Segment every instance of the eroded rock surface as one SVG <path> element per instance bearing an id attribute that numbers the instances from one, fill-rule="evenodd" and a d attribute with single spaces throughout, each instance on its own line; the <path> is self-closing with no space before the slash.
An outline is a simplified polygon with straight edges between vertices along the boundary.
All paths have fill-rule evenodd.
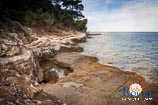
<path id="1" fill-rule="evenodd" d="M 18 45 L 19 44 L 13 41 L 9 40 L 2 39 L 4 40 L 0 39 L 0 57 L 7 56 L 12 56 L 20 54 L 20 49 Z"/>
<path id="2" fill-rule="evenodd" d="M 121 91 L 122 87 L 131 85 L 133 83 L 138 83 L 142 86 L 144 90 L 149 91 L 154 91 L 154 93 L 158 93 L 158 88 L 154 85 L 148 83 L 141 77 L 134 73 L 124 72 L 121 71 L 116 68 L 99 64 L 97 58 L 93 57 L 85 56 L 73 51 L 82 51 L 83 49 L 77 46 L 76 43 L 86 41 L 86 35 L 79 33 L 79 35 L 73 35 L 58 37 L 60 36 L 50 36 L 44 35 L 38 36 L 35 32 L 34 34 L 30 28 L 23 27 L 15 22 L 19 31 L 16 35 L 14 30 L 12 30 L 8 37 L 0 37 L 0 101 L 1 105 L 147 105 L 158 105 L 158 94 L 153 94 L 153 101 L 143 101 L 135 102 L 127 101 L 125 102 L 120 99 L 122 98 Z M 46 63 L 46 61 L 49 61 L 47 67 L 40 67 L 43 65 L 40 63 Z M 68 76 L 62 76 L 67 70 L 70 71 Z M 62 68 L 62 73 L 59 68 L 54 66 L 54 64 Z M 49 82 L 48 83 L 39 85 L 43 81 Z M 140 96 L 140 100 L 144 97 Z M 62 51 L 66 52 L 68 53 L 62 53 Z"/>
<path id="3" fill-rule="evenodd" d="M 77 35 L 66 37 L 44 36 L 40 37 L 35 33 L 32 33 L 32 30 L 29 28 L 23 27 L 17 23 L 17 28 L 23 28 L 17 33 L 10 33 L 6 35 L 3 33 L 3 36 L 0 36 L 0 101 L 1 105 L 67 105 L 55 96 L 47 94 L 36 87 L 41 82 L 46 80 L 47 81 L 52 81 L 56 82 L 59 77 L 58 76 L 55 71 L 45 71 L 40 67 L 40 63 L 38 63 L 42 60 L 45 60 L 55 56 L 57 52 L 59 52 L 62 50 L 68 49 L 72 49 L 77 50 L 76 49 L 80 48 L 75 46 L 74 45 L 73 39 L 77 40 L 81 40 L 85 39 L 86 35 L 85 34 Z M 29 40 L 29 39 L 33 39 L 34 40 Z"/>
<path id="4" fill-rule="evenodd" d="M 36 37 L 38 40 L 35 41 L 30 44 L 26 45 L 29 48 L 33 51 L 36 56 L 41 57 L 47 58 L 55 56 L 57 52 L 64 51 L 74 51 L 72 50 L 77 51 L 82 51 L 82 48 L 74 46 L 74 44 L 75 44 L 73 40 L 77 40 L 80 41 L 85 40 L 86 36 L 85 34 L 81 34 L 80 32 L 80 35 L 61 37 L 50 36 Z"/>
<path id="5" fill-rule="evenodd" d="M 154 86 L 153 85 L 146 82 L 143 78 L 138 75 L 134 73 L 127 72 L 123 72 L 116 68 L 99 64 L 96 58 L 87 56 L 81 55 L 78 53 L 61 53 L 54 58 L 61 63 L 67 65 L 65 66 L 70 67 L 75 71 L 67 76 L 61 79 L 55 84 L 49 84 L 51 83 L 45 84 L 40 86 L 40 89 L 42 89 L 49 94 L 54 95 L 59 98 L 63 100 L 69 105 L 157 105 L 158 101 L 158 87 Z M 144 97 L 141 95 L 139 96 L 140 100 L 141 101 L 123 101 L 122 98 L 127 98 L 126 97 L 122 97 L 122 89 L 125 85 L 129 87 L 132 83 L 139 83 L 142 87 L 144 91 L 154 91 L 153 99 L 152 101 L 144 101 Z M 66 62 L 69 61 L 71 62 Z"/>

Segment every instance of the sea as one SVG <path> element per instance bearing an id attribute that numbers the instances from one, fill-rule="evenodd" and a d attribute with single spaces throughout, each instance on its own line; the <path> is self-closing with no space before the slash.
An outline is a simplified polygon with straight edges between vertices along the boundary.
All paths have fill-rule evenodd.
<path id="1" fill-rule="evenodd" d="M 94 35 L 89 38 L 86 43 L 81 43 L 80 46 L 84 48 L 83 54 L 86 55 L 94 56 L 98 58 L 100 63 L 103 64 L 113 66 L 119 68 L 120 70 L 127 71 L 135 72 L 140 75 L 142 76 L 149 82 L 158 84 L 158 33 L 156 32 L 108 32 L 101 35 Z"/>

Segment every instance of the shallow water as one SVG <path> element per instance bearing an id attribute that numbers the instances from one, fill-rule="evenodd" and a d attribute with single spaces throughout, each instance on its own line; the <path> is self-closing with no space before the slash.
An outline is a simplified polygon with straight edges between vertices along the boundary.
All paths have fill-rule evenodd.
<path id="1" fill-rule="evenodd" d="M 87 39 L 89 40 L 85 43 L 80 44 L 80 46 L 84 48 L 84 50 L 83 54 L 88 55 L 94 56 L 99 58 L 99 62 L 103 64 L 114 66 L 119 68 L 122 70 L 126 71 L 130 71 L 135 72 L 141 75 L 146 78 L 149 82 L 158 83 L 158 33 L 106 33 L 103 35 L 93 36 L 93 38 Z"/>

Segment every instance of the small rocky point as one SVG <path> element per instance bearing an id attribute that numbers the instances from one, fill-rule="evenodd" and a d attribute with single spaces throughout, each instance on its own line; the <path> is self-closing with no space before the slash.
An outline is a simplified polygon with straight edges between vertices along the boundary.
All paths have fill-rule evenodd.
<path id="1" fill-rule="evenodd" d="M 49 83 L 41 85 L 42 86 L 38 87 L 47 93 L 56 96 L 65 102 L 69 105 L 157 105 L 158 103 L 158 87 L 145 81 L 145 79 L 135 73 L 129 72 L 124 72 L 114 67 L 103 65 L 98 63 L 98 59 L 95 57 L 87 56 L 80 54 L 82 53 L 74 52 L 61 52 L 63 53 L 58 53 L 55 57 L 56 63 L 73 70 L 74 71 L 67 76 L 58 80 L 56 84 Z M 151 101 L 144 101 L 144 99 L 143 95 L 136 97 L 141 100 L 139 101 L 133 101 L 131 100 L 123 101 L 122 98 L 129 98 L 125 96 L 122 96 L 122 87 L 126 86 L 130 87 L 129 86 L 134 83 L 137 83 L 141 85 L 143 89 L 143 91 L 148 91 L 146 92 L 152 91 L 153 93 L 152 98 L 154 99 Z M 136 98 L 131 96 L 130 98 Z"/>

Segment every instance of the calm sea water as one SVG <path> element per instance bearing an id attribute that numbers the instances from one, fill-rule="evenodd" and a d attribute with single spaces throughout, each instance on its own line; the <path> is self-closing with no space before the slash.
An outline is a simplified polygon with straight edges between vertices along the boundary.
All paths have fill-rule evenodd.
<path id="1" fill-rule="evenodd" d="M 106 33 L 103 35 L 93 36 L 93 38 L 89 39 L 88 40 L 86 43 L 82 43 L 81 45 L 84 49 L 83 55 L 84 54 L 98 57 L 100 63 L 117 67 L 125 71 L 130 71 L 135 72 L 143 76 L 144 77 L 150 82 L 158 83 L 158 33 Z"/>

